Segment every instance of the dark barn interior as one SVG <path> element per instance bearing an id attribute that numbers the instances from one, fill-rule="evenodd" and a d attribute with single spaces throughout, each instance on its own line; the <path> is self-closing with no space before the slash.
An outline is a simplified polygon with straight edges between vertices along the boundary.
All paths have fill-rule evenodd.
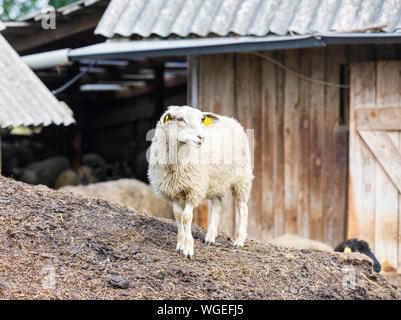
<path id="1" fill-rule="evenodd" d="M 146 173 L 147 169 L 146 152 L 150 142 L 145 140 L 148 131 L 154 127 L 165 106 L 174 104 L 185 105 L 187 100 L 187 67 L 186 56 L 164 58 L 140 58 L 129 60 L 82 60 L 72 63 L 60 64 L 51 68 L 34 70 L 49 89 L 59 91 L 56 95 L 59 100 L 65 102 L 73 112 L 76 124 L 67 127 L 52 125 L 31 130 L 2 130 L 2 174 L 34 184 L 45 184 L 51 187 L 60 187 L 66 184 L 85 184 L 93 182 L 112 180 L 127 177 L 147 181 Z M 105 41 L 103 36 L 95 35 L 94 30 L 109 1 L 99 1 L 92 5 L 74 10 L 72 5 L 57 11 L 57 27 L 54 31 L 41 29 L 40 12 L 9 23 L 3 34 L 18 53 L 22 56 L 67 48 L 77 48 Z M 90 177 L 85 179 L 68 178 L 64 181 L 56 182 L 62 172 L 70 170 L 79 173 L 81 167 L 90 168 Z M 43 177 L 26 173 L 42 167 L 37 162 L 49 161 L 54 164 L 49 166 Z M 81 75 L 77 81 L 69 83 L 76 75 Z M 66 89 L 61 88 L 66 84 L 70 84 Z"/>

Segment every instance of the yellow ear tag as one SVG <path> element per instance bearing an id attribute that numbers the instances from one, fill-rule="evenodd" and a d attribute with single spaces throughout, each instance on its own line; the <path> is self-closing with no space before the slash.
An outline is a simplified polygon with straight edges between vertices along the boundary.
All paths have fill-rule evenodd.
<path id="1" fill-rule="evenodd" d="M 164 119 L 163 123 L 166 123 L 167 120 L 169 120 L 169 115 L 166 115 Z"/>
<path id="2" fill-rule="evenodd" d="M 344 253 L 348 252 L 352 252 L 351 248 L 347 247 L 344 248 Z"/>
<path id="3" fill-rule="evenodd" d="M 205 116 L 205 120 L 203 122 L 206 127 L 212 123 L 213 121 L 209 118 Z"/>

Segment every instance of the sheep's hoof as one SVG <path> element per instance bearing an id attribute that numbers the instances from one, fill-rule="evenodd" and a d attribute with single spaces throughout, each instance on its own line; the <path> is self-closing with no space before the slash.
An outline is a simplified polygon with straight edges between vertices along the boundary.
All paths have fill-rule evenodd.
<path id="1" fill-rule="evenodd" d="M 207 239 L 205 237 L 204 242 L 206 245 L 214 245 L 216 243 L 215 240 Z"/>
<path id="2" fill-rule="evenodd" d="M 238 240 L 238 239 L 234 241 L 233 246 L 235 248 L 242 248 L 244 245 L 244 241 L 242 240 Z"/>
<path id="3" fill-rule="evenodd" d="M 189 252 L 188 250 L 182 249 L 180 252 L 181 255 L 186 259 L 191 260 L 193 256 L 193 253 Z"/>
<path id="4" fill-rule="evenodd" d="M 184 250 L 184 241 L 177 241 L 176 248 L 176 252 L 180 253 L 181 252 Z"/>

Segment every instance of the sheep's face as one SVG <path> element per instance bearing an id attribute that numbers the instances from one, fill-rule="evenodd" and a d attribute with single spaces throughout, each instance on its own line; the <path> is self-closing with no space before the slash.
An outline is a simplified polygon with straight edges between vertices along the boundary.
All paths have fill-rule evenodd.
<path id="1" fill-rule="evenodd" d="M 168 134 L 170 138 L 176 138 L 178 142 L 200 148 L 205 139 L 207 132 L 207 127 L 215 121 L 217 121 L 217 116 L 209 113 L 203 113 L 199 110 L 188 106 L 184 106 L 180 107 L 176 106 L 171 106 L 163 115 L 160 121 L 161 126 L 168 130 Z"/>

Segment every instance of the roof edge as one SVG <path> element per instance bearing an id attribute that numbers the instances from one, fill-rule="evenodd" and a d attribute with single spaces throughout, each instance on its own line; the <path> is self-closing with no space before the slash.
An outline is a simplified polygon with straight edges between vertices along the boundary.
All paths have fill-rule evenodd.
<path id="1" fill-rule="evenodd" d="M 71 50 L 68 56 L 71 61 L 83 59 L 130 59 L 142 57 L 155 57 L 185 55 L 195 55 L 253 51 L 268 51 L 320 47 L 324 47 L 328 45 L 353 44 L 382 44 L 401 43 L 401 33 L 363 33 L 359 34 L 355 33 L 347 33 L 339 34 L 335 33 L 329 34 L 322 34 L 291 36 L 246 37 L 181 39 L 177 40 L 166 39 L 160 40 L 144 40 L 122 41 L 119 42 L 111 41 Z"/>

